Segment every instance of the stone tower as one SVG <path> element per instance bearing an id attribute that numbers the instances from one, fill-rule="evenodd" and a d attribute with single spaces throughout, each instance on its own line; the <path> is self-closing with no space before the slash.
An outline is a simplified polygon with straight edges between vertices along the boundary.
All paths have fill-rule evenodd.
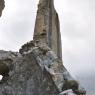
<path id="1" fill-rule="evenodd" d="M 55 53 L 58 57 L 58 58 L 62 60 L 62 56 L 61 41 L 60 28 L 58 15 L 54 7 L 54 1 L 52 0 L 40 0 L 39 2 L 37 14 L 36 19 L 35 27 L 34 32 L 34 36 L 33 40 L 38 40 L 43 43 L 46 43 Z"/>

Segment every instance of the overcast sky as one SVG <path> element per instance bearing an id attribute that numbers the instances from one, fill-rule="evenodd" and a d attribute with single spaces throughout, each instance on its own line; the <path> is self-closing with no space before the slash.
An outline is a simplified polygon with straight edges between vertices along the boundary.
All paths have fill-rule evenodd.
<path id="1" fill-rule="evenodd" d="M 88 94 L 86 95 L 94 95 L 95 93 L 95 25 L 95 0 L 55 0 L 55 7 L 59 15 L 60 20 L 61 32 L 62 36 L 63 58 L 64 64 L 66 67 L 75 78 L 80 81 L 83 86 L 85 87 L 88 92 Z M 1 18 L 0 19 L 0 49 L 18 51 L 21 46 L 22 45 L 28 41 L 32 40 L 33 36 L 34 27 L 38 0 L 5 0 L 6 4 L 6 6 L 3 12 L 3 14 Z"/>

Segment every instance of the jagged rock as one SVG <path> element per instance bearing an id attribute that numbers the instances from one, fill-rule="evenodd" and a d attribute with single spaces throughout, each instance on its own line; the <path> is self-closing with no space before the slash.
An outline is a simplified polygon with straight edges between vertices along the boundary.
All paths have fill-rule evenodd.
<path id="1" fill-rule="evenodd" d="M 0 75 L 4 76 L 8 76 L 9 70 L 8 66 L 4 63 L 1 61 L 0 62 Z"/>
<path id="2" fill-rule="evenodd" d="M 37 59 L 35 55 L 34 56 L 33 52 L 29 52 L 31 53 L 28 53 L 21 57 L 18 57 L 14 62 L 14 68 L 10 76 L 10 73 L 8 79 L 0 84 L 0 95 L 58 95 L 59 91 L 54 82 L 52 79 L 52 76 L 47 71 L 43 65 L 43 70 L 42 68 L 37 61 Z"/>
<path id="3" fill-rule="evenodd" d="M 19 54 L 21 53 L 8 51 L 0 50 L 0 75 L 4 76 L 3 77 L 4 80 L 4 78 L 9 76 L 9 72 L 13 70 L 13 62 L 16 58 L 22 56 Z"/>
<path id="4" fill-rule="evenodd" d="M 62 64 L 62 60 L 61 62 L 57 57 L 46 44 L 42 44 L 36 43 L 32 41 L 31 42 L 24 45 L 20 50 L 20 52 L 23 54 L 19 56 L 16 56 L 15 60 L 13 60 L 12 65 L 13 63 L 13 68 L 10 72 L 9 70 L 9 76 L 1 82 L 0 87 L 0 95 L 57 95 L 62 92 L 61 88 L 64 86 L 65 80 L 64 82 L 64 78 L 70 80 L 72 80 L 73 79 Z M 31 47 L 28 48 L 29 44 L 31 44 Z M 27 51 L 26 49 L 27 47 Z M 61 93 L 60 95 L 62 95 Z"/>
<path id="5" fill-rule="evenodd" d="M 68 89 L 70 90 L 66 90 L 60 93 L 59 95 L 77 95 L 73 93 L 72 89 Z"/>
<path id="6" fill-rule="evenodd" d="M 34 33 L 34 37 L 33 41 L 31 41 L 22 46 L 18 54 L 18 52 L 5 51 L 1 50 L 0 53 L 0 67 L 3 69 L 0 69 L 0 74 L 3 75 L 3 78 L 0 83 L 0 95 L 67 95 L 63 92 L 66 90 L 71 89 L 73 94 L 74 95 L 85 95 L 86 93 L 84 89 L 80 89 L 80 87 L 77 81 L 74 80 L 64 66 L 63 67 L 62 57 L 61 52 L 62 54 L 61 47 L 61 39 L 59 25 L 59 21 L 58 16 L 54 8 L 53 4 L 53 0 L 40 0 L 39 3 L 36 21 Z M 3 5 L 5 3 L 1 4 L 1 1 L 0 3 L 1 5 L 0 6 Z M 4 7 L 0 7 L 2 9 L 5 7 L 3 6 Z M 7 76 L 7 77 L 4 76 L 8 75 Z"/>
<path id="7" fill-rule="evenodd" d="M 8 51 L 0 50 L 0 60 L 11 59 L 12 60 L 16 58 L 17 56 L 21 56 L 20 53 L 16 52 Z"/>
<path id="8" fill-rule="evenodd" d="M 4 9 L 5 5 L 4 0 L 0 0 L 0 17 L 2 14 L 2 10 Z"/>
<path id="9" fill-rule="evenodd" d="M 0 50 L 0 62 L 6 64 L 10 70 L 12 70 L 13 64 L 12 65 L 13 62 L 16 58 L 21 56 L 21 54 L 17 52 L 13 52 L 9 51 Z"/>

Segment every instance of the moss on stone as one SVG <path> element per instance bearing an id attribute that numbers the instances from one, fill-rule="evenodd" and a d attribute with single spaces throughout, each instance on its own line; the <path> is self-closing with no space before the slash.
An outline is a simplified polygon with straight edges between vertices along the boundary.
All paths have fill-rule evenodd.
<path id="1" fill-rule="evenodd" d="M 78 89 L 79 85 L 77 81 L 73 80 L 68 80 L 70 81 L 66 80 L 65 81 L 65 82 L 63 86 L 63 90 L 72 89 L 74 91 Z"/>

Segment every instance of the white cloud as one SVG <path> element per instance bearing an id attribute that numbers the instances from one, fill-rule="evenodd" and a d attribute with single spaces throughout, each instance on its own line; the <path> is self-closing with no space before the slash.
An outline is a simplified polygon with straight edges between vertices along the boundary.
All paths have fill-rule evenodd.
<path id="1" fill-rule="evenodd" d="M 20 0 L 6 0 L 5 2 L 7 3 L 5 4 L 6 6 L 3 12 L 3 14 L 0 20 L 1 21 L 0 24 L 0 49 L 11 50 L 15 51 L 19 50 L 19 49 L 21 46 L 22 45 L 26 42 L 31 40 L 32 38 L 33 33 L 34 29 L 35 21 L 37 6 L 38 0 L 34 1 L 35 0 L 26 0 L 20 1 L 22 0 L 18 1 Z"/>

